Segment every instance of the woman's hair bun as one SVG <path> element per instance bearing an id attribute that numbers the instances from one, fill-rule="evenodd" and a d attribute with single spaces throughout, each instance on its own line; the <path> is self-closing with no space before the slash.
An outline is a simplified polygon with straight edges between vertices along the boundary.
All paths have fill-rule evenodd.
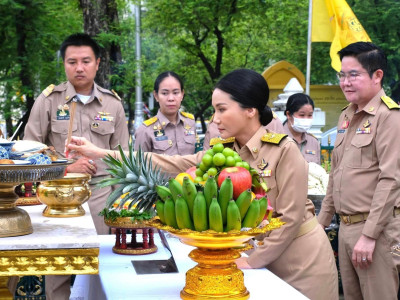
<path id="1" fill-rule="evenodd" d="M 259 118 L 260 116 L 260 123 L 264 126 L 268 125 L 272 120 L 273 118 L 273 114 L 271 109 L 267 104 L 260 113 Z"/>

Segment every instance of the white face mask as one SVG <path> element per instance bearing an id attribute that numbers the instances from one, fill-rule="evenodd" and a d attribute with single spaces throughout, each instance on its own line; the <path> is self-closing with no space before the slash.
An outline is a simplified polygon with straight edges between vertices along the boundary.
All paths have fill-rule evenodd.
<path id="1" fill-rule="evenodd" d="M 294 120 L 292 126 L 293 130 L 301 133 L 306 132 L 311 128 L 313 119 L 303 118 L 297 118 L 293 117 Z"/>

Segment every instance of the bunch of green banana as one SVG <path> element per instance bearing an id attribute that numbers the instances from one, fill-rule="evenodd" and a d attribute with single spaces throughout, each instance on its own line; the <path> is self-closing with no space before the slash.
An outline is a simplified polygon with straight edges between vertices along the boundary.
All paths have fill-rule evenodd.
<path id="1" fill-rule="evenodd" d="M 159 199 L 156 203 L 156 207 L 157 213 L 162 223 L 177 229 L 189 229 L 199 231 L 213 230 L 217 232 L 227 232 L 231 230 L 239 230 L 244 227 L 256 227 L 263 219 L 268 206 L 268 202 L 266 198 L 256 199 L 252 200 L 252 191 L 249 189 L 242 192 L 239 196 L 237 200 L 233 200 L 233 185 L 231 180 L 228 176 L 223 182 L 219 190 L 215 178 L 210 176 L 203 187 L 199 185 L 195 185 L 188 177 L 184 177 L 182 185 L 176 179 L 169 179 L 169 187 L 161 186 L 157 186 L 156 189 Z"/>

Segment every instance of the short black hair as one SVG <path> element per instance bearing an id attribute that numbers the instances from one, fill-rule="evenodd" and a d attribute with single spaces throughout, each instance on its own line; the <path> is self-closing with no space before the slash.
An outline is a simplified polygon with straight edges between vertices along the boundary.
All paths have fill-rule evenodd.
<path id="1" fill-rule="evenodd" d="M 94 53 L 96 59 L 98 59 L 100 55 L 100 48 L 96 41 L 91 37 L 87 34 L 83 33 L 76 33 L 67 37 L 63 42 L 60 47 L 60 51 L 63 61 L 65 58 L 65 53 L 68 46 L 87 46 L 91 47 Z"/>
<path id="2" fill-rule="evenodd" d="M 287 101 L 286 105 L 285 116 L 287 111 L 288 112 L 292 115 L 296 112 L 300 110 L 303 106 L 308 104 L 312 106 L 312 107 L 314 111 L 314 102 L 311 97 L 305 94 L 301 93 L 297 93 L 290 95 Z"/>
<path id="3" fill-rule="evenodd" d="M 274 117 L 269 106 L 267 105 L 269 96 L 269 88 L 267 83 L 263 76 L 253 70 L 245 69 L 238 69 L 229 73 L 220 79 L 218 83 L 216 84 L 215 89 L 219 89 L 229 94 L 231 99 L 239 103 L 242 108 L 255 108 L 258 110 L 259 114 L 260 123 L 264 126 L 270 123 Z"/>
<path id="4" fill-rule="evenodd" d="M 374 44 L 370 42 L 355 42 L 345 47 L 338 52 L 341 61 L 346 56 L 351 56 L 355 57 L 362 66 L 368 73 L 371 78 L 374 72 L 379 69 L 383 70 L 383 75 L 385 75 L 387 68 L 387 58 L 384 52 L 381 48 Z M 384 79 L 382 77 L 381 86 Z"/>
<path id="5" fill-rule="evenodd" d="M 154 83 L 154 90 L 157 94 L 158 93 L 160 84 L 165 78 L 169 77 L 173 77 L 178 80 L 179 84 L 180 82 L 181 91 L 184 89 L 183 82 L 180 77 L 179 75 L 172 71 L 167 71 L 160 73 L 157 77 Z"/>

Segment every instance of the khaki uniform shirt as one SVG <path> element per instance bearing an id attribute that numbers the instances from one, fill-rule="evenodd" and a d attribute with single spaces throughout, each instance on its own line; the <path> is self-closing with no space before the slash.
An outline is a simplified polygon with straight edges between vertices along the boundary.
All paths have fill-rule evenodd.
<path id="1" fill-rule="evenodd" d="M 125 113 L 121 101 L 118 96 L 112 92 L 94 84 L 92 95 L 85 105 L 79 101 L 76 104 L 72 135 L 77 136 L 84 137 L 100 148 L 109 149 L 116 149 L 120 143 L 124 149 L 128 149 L 129 135 L 126 122 Z M 68 133 L 71 102 L 72 98 L 77 94 L 73 86 L 69 81 L 56 86 L 51 85 L 42 92 L 36 100 L 32 109 L 25 131 L 24 139 L 38 141 L 44 143 L 49 146 L 54 146 L 59 155 L 64 156 L 65 142 Z M 94 177 L 108 174 L 105 170 L 106 165 L 100 160 L 96 160 L 97 172 Z"/>
<path id="2" fill-rule="evenodd" d="M 292 138 L 283 138 L 280 143 L 266 142 L 262 140 L 263 136 L 269 132 L 261 127 L 248 142 L 246 145 L 240 148 L 236 142 L 227 145 L 239 153 L 243 160 L 247 161 L 251 167 L 256 169 L 266 182 L 269 189 L 268 196 L 274 209 L 274 217 L 280 217 L 286 224 L 280 228 L 272 231 L 270 235 L 264 240 L 264 245 L 260 246 L 249 256 L 248 261 L 251 266 L 255 268 L 263 267 L 275 261 L 289 246 L 295 238 L 299 230 L 301 224 L 305 221 L 311 219 L 314 215 L 314 207 L 311 201 L 307 199 L 308 164 L 302 156 Z M 153 163 L 159 166 L 173 176 L 178 173 L 184 171 L 200 162 L 203 155 L 204 155 L 204 150 L 193 155 L 185 156 L 172 156 L 152 155 Z M 274 141 L 274 136 L 282 138 L 281 134 L 274 134 L 268 136 Z"/>
<path id="3" fill-rule="evenodd" d="M 135 137 L 135 142 L 134 149 L 138 151 L 139 145 L 144 152 L 152 152 L 161 154 L 174 155 L 178 154 L 183 155 L 193 154 L 195 152 L 196 136 L 196 129 L 194 117 L 192 114 L 182 112 L 178 113 L 177 124 L 172 123 L 159 110 L 156 116 L 148 120 L 144 121 L 142 125 L 136 130 Z"/>
<path id="4" fill-rule="evenodd" d="M 349 215 L 370 212 L 364 226 L 362 233 L 367 236 L 376 239 L 388 222 L 393 213 L 395 202 L 399 196 L 400 164 L 398 152 L 400 148 L 400 140 L 399 136 L 400 128 L 400 111 L 396 109 L 390 109 L 380 98 L 386 94 L 381 90 L 361 111 L 355 112 L 356 105 L 351 104 L 345 108 L 339 117 L 338 130 L 332 157 L 332 165 L 326 197 L 324 199 L 318 218 L 321 224 L 328 226 L 335 211 L 340 214 Z M 395 103 L 391 102 L 394 106 L 398 107 Z"/>
<path id="5" fill-rule="evenodd" d="M 320 159 L 321 155 L 320 144 L 317 138 L 311 134 L 307 133 L 303 133 L 301 142 L 299 143 L 294 139 L 299 149 L 303 156 L 307 161 L 308 162 L 313 162 L 319 164 L 320 164 Z M 286 122 L 283 126 L 284 132 L 286 134 L 292 138 L 293 138 L 293 136 Z"/>
<path id="6" fill-rule="evenodd" d="M 204 138 L 203 145 L 203 149 L 207 151 L 210 147 L 210 141 L 212 138 L 219 137 L 219 133 L 217 125 L 213 122 L 212 123 L 212 118 L 208 126 L 207 131 Z M 267 129 L 272 132 L 281 133 L 285 133 L 284 130 L 282 123 L 275 113 L 274 112 L 272 121 L 263 128 Z"/>

